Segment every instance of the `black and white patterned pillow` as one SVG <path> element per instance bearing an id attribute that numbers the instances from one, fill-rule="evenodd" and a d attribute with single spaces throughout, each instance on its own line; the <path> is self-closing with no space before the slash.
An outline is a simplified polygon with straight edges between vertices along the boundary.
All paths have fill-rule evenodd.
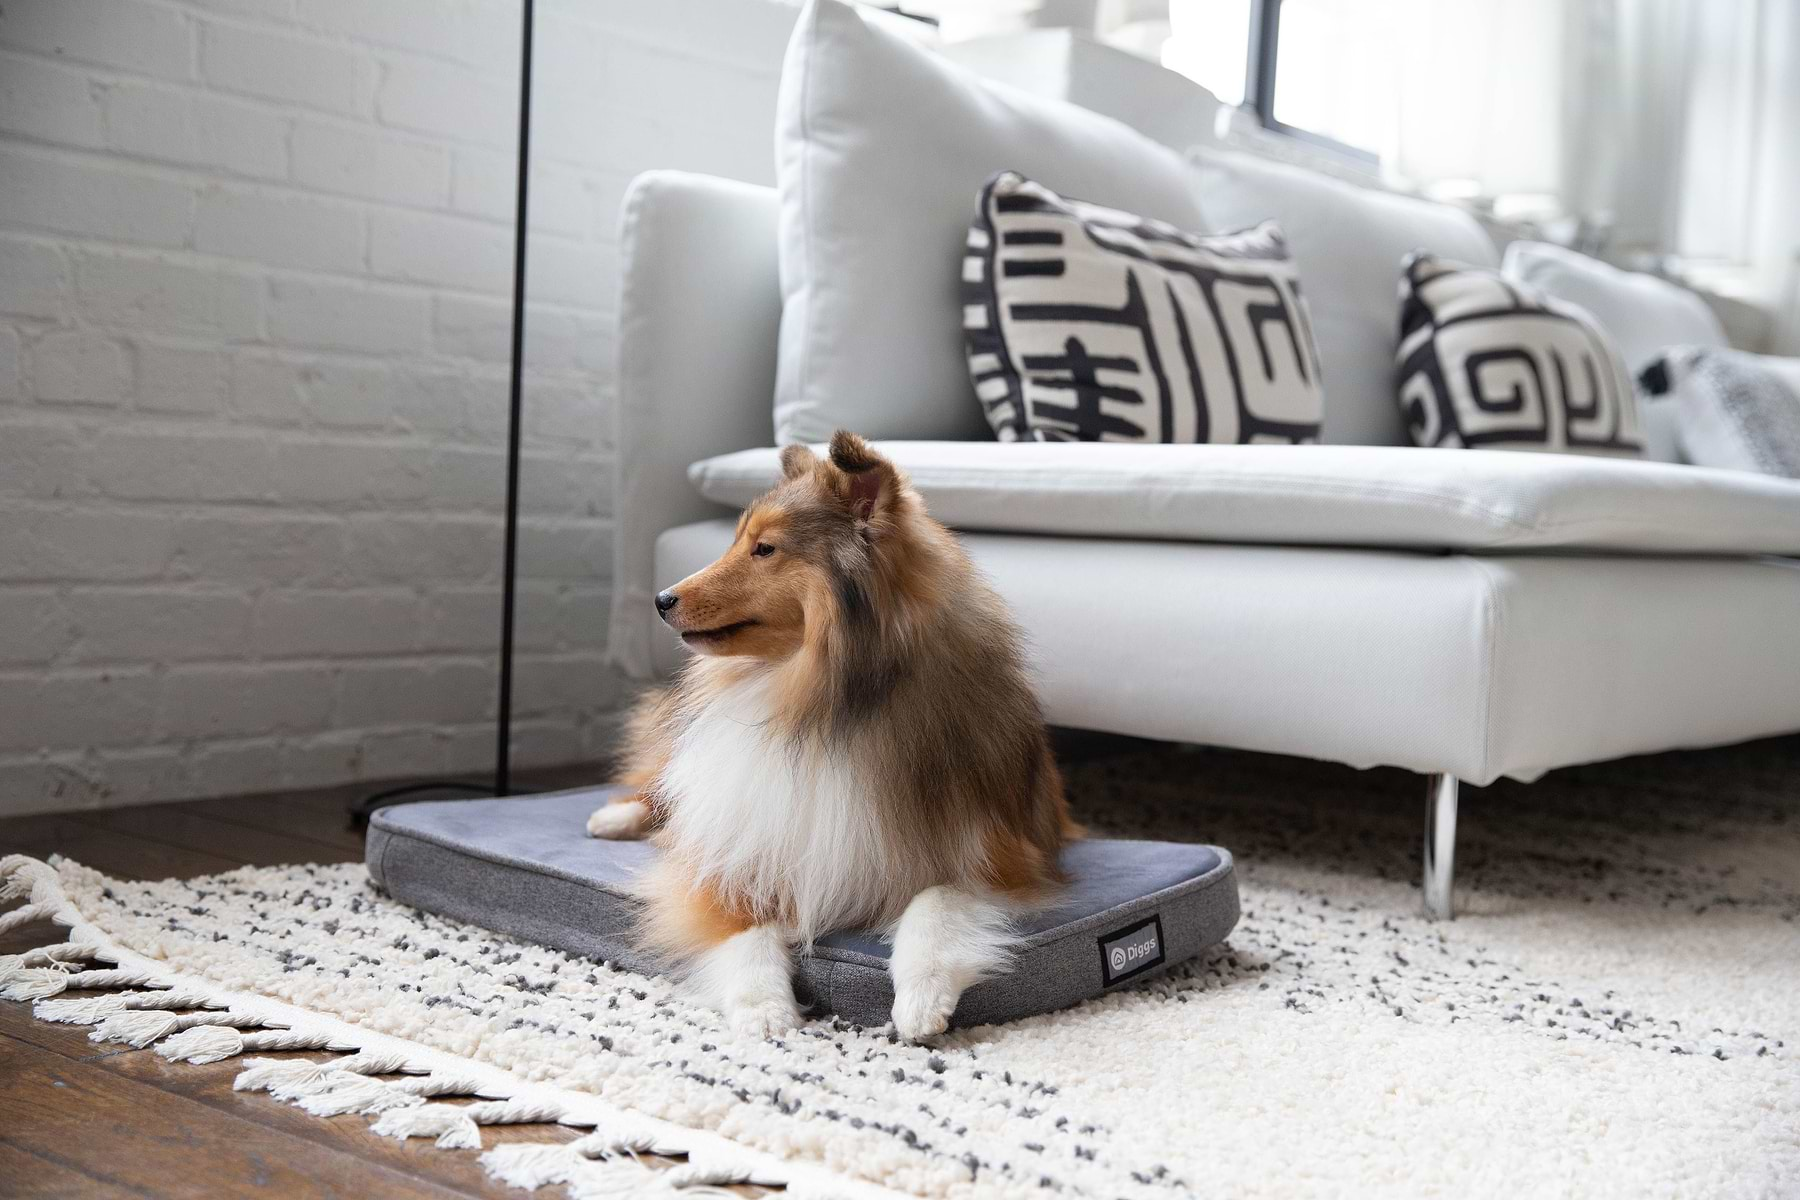
<path id="1" fill-rule="evenodd" d="M 1639 380 L 1647 407 L 1666 407 L 1682 460 L 1695 465 L 1743 470 L 1800 479 L 1800 358 L 1783 358 L 1709 347 L 1686 346 L 1668 349 L 1640 373 Z"/>
<path id="2" fill-rule="evenodd" d="M 1402 266 L 1397 395 L 1414 444 L 1427 447 L 1518 449 L 1637 457 L 1643 446 L 1632 382 L 1619 354 L 1598 326 L 1580 310 L 1553 300 L 1493 270 L 1462 265 L 1416 252 Z"/>
<path id="3" fill-rule="evenodd" d="M 1279 230 L 1271 222 L 1240 233 L 1202 237 L 1120 211 L 1065 198 L 1013 172 L 1004 172 L 987 183 L 968 239 L 963 271 L 964 335 L 976 393 L 999 440 L 1087 440 L 1202 443 L 1309 442 L 1318 440 L 1323 405 L 1317 354 L 1295 272 Z"/>

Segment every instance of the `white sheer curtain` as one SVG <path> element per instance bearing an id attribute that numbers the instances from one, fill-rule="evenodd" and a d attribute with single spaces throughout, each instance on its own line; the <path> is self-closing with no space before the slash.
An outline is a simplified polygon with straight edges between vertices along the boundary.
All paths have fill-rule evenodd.
<path id="1" fill-rule="evenodd" d="M 1695 47 L 1690 79 L 1681 187 L 1682 200 L 1675 246 L 1685 258 L 1742 263 L 1754 257 L 1754 196 L 1761 184 L 1759 165 L 1763 138 L 1784 136 L 1771 126 L 1765 111 L 1765 39 L 1773 32 L 1768 0 L 1715 0 L 1696 7 Z"/>
<path id="2" fill-rule="evenodd" d="M 1559 190 L 1564 132 L 1561 111 L 1566 47 L 1565 0 L 1404 0 L 1395 28 L 1397 105 L 1392 161 L 1395 174 L 1420 183 L 1454 183 L 1470 193 L 1487 197 L 1555 195 Z"/>
<path id="3" fill-rule="evenodd" d="M 1617 256 L 1664 254 L 1675 250 L 1683 195 L 1683 164 L 1689 128 L 1688 110 L 1695 55 L 1696 4 L 1689 0 L 1571 0 L 1574 36 L 1570 44 L 1564 112 L 1565 142 L 1561 194 L 1564 207 L 1605 232 L 1608 249 Z"/>
<path id="4" fill-rule="evenodd" d="M 1657 260 L 1670 256 L 1717 262 L 1745 262 L 1755 251 L 1748 233 L 1764 136 L 1763 41 L 1770 27 L 1768 8 L 1791 0 L 1574 0 L 1578 25 L 1569 67 L 1562 194 L 1566 207 L 1607 228 L 1606 248 L 1615 258 Z"/>

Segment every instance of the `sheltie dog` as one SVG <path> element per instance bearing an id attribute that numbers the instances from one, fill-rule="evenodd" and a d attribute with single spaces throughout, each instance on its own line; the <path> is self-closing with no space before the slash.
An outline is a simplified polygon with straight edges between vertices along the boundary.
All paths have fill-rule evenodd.
<path id="1" fill-rule="evenodd" d="M 782 482 L 747 508 L 723 557 L 655 597 L 660 616 L 696 654 L 670 688 L 647 697 L 632 719 L 620 783 L 631 790 L 592 814 L 587 830 L 603 839 L 651 836 L 663 852 L 641 882 L 640 940 L 683 973 L 699 1000 L 723 1011 L 735 1028 L 765 1036 L 801 1021 L 791 982 L 793 950 L 834 929 L 875 927 L 891 939 L 895 1030 L 913 1041 L 943 1031 L 964 989 L 1007 966 L 1014 915 L 1049 898 L 1062 881 L 1058 851 L 1080 832 L 1068 817 L 1063 786 L 1009 614 L 951 534 L 930 516 L 905 477 L 860 437 L 840 430 L 823 460 L 801 445 L 782 452 Z"/>

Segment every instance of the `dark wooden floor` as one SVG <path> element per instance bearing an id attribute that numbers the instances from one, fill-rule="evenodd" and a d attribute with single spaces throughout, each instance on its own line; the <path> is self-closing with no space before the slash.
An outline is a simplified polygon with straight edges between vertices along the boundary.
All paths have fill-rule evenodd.
<path id="1" fill-rule="evenodd" d="M 285 1197 L 454 1197 L 523 1195 L 487 1179 L 473 1151 L 442 1151 L 421 1138 L 403 1143 L 371 1135 L 367 1117 L 317 1118 L 259 1093 L 234 1092 L 235 1060 L 204 1066 L 168 1063 L 151 1052 L 94 1045 L 83 1027 L 37 1022 L 26 1004 L 0 1002 L 0 1197 L 232 1197 L 256 1194 Z M 135 879 L 197 876 L 248 865 L 361 860 L 363 835 L 350 829 L 347 812 L 367 786 L 258 797 L 220 799 L 73 814 L 0 819 L 0 855 L 62 853 L 113 876 Z M 529 1125 L 485 1132 L 487 1141 L 571 1141 L 582 1132 L 553 1125 Z M 41 922 L 0 936 L 0 955 L 60 940 L 57 928 Z M 592 769 L 534 773 L 527 783 L 539 791 L 601 779 Z M 316 1058 L 320 1055 L 294 1053 L 275 1057 Z"/>

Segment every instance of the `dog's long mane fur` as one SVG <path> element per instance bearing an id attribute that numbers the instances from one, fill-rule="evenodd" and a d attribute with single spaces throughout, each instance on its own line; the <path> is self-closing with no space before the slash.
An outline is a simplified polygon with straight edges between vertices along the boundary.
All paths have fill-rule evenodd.
<path id="1" fill-rule="evenodd" d="M 891 924 L 917 892 L 939 883 L 1028 902 L 1060 883 L 1058 851 L 1078 831 L 1068 819 L 1061 782 L 1011 619 L 953 536 L 931 517 L 902 474 L 855 435 L 838 434 L 827 462 L 796 446 L 783 455 L 784 481 L 744 513 L 739 540 L 762 528 L 779 528 L 789 595 L 803 616 L 791 651 L 778 656 L 695 657 L 669 689 L 648 698 L 632 722 L 624 780 L 648 806 L 665 856 L 647 883 L 647 941 L 676 955 L 752 924 L 789 924 L 804 940 L 843 924 Z"/>

